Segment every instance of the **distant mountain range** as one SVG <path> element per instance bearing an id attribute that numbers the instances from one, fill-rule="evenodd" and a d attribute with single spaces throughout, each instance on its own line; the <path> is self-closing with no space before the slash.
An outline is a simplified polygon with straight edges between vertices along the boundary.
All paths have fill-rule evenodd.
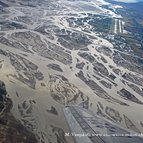
<path id="1" fill-rule="evenodd" d="M 113 1 L 126 3 L 132 3 L 143 2 L 143 0 L 111 0 Z"/>
<path id="2" fill-rule="evenodd" d="M 131 3 L 125 4 L 126 6 L 137 11 L 142 12 L 143 12 L 143 1 L 141 1 L 137 3 Z"/>
<path id="3" fill-rule="evenodd" d="M 124 6 L 130 9 L 131 9 L 135 10 L 139 12 L 143 12 L 143 0 L 104 0 L 110 3 Z"/>

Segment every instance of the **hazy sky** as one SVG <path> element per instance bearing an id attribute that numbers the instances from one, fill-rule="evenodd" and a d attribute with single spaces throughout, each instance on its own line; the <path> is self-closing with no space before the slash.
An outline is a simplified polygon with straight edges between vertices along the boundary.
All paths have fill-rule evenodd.
<path id="1" fill-rule="evenodd" d="M 113 1 L 118 1 L 122 2 L 131 3 L 142 1 L 143 1 L 143 0 L 115 0 Z"/>

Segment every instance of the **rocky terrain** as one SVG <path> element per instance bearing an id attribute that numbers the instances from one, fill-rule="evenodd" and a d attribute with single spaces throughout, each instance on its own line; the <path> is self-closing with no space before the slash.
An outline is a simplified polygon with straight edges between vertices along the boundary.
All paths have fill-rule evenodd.
<path id="1" fill-rule="evenodd" d="M 13 105 L 12 100 L 7 97 L 7 93 L 6 88 L 4 82 L 0 81 L 0 142 L 3 143 L 38 143 L 38 141 L 35 136 L 34 134 L 33 134 L 28 130 L 15 118 L 11 112 L 11 109 Z"/>

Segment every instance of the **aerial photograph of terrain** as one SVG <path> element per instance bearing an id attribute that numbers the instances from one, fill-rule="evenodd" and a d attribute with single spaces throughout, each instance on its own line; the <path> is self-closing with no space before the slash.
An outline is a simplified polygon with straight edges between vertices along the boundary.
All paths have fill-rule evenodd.
<path id="1" fill-rule="evenodd" d="M 143 143 L 143 0 L 0 0 L 0 143 Z"/>

